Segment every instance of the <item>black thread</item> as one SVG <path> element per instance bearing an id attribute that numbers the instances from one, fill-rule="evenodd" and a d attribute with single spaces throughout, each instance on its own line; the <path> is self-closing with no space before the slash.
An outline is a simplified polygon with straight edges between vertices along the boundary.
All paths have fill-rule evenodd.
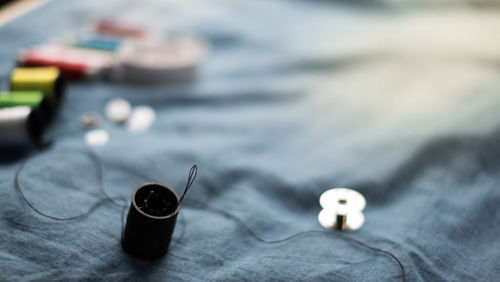
<path id="1" fill-rule="evenodd" d="M 179 201 L 179 205 L 180 205 L 189 189 L 190 189 L 196 178 L 197 174 L 197 166 L 195 163 L 191 168 L 189 172 L 188 178 L 185 189 Z"/>
<path id="2" fill-rule="evenodd" d="M 100 206 L 107 202 L 110 202 L 120 207 L 127 207 L 127 200 L 122 197 L 117 197 L 113 198 L 108 195 L 104 188 L 103 181 L 103 172 L 102 163 L 99 157 L 90 149 L 84 152 L 94 161 L 97 168 L 97 173 L 98 185 L 103 194 L 104 194 L 105 198 L 100 200 L 91 206 L 87 211 L 77 215 L 68 217 L 61 217 L 53 216 L 42 211 L 35 207 L 28 199 L 23 191 L 19 182 L 19 177 L 21 173 L 27 164 L 33 157 L 27 158 L 20 166 L 16 172 L 14 178 L 14 186 L 25 202 L 25 203 L 37 213 L 47 218 L 59 221 L 66 221 L 73 220 L 85 217 L 92 213 L 96 209 Z M 121 200 L 126 203 L 123 205 L 118 203 L 116 200 Z M 72 149 L 71 152 L 75 152 Z"/>
<path id="3" fill-rule="evenodd" d="M 312 234 L 324 234 L 330 236 L 334 236 L 358 245 L 373 251 L 387 255 L 396 261 L 401 271 L 402 281 L 406 282 L 406 271 L 404 266 L 400 260 L 395 255 L 388 251 L 373 247 L 358 240 L 341 234 L 342 233 L 320 230 L 312 230 L 299 232 L 278 240 L 269 240 L 262 238 L 253 231 L 245 224 L 243 220 L 228 212 L 211 207 L 201 202 L 193 200 L 188 200 L 188 202 L 198 204 L 198 208 L 214 212 L 222 215 L 233 220 L 251 236 L 262 243 L 271 244 L 275 244 L 282 243 L 303 235 Z M 126 199 L 122 197 L 112 197 L 108 195 L 104 188 L 103 179 L 103 167 L 102 162 L 98 155 L 88 147 L 86 152 L 95 163 L 97 167 L 97 175 L 100 189 L 105 197 L 90 207 L 88 211 L 78 215 L 65 218 L 56 217 L 45 213 L 36 208 L 26 197 L 19 183 L 19 176 L 26 165 L 31 158 L 26 159 L 19 167 L 15 174 L 14 181 L 15 188 L 20 194 L 25 202 L 37 213 L 43 216 L 54 220 L 63 221 L 73 220 L 85 217 L 91 213 L 101 205 L 108 201 L 122 208 L 121 218 L 122 224 L 122 240 L 123 238 L 123 231 L 126 209 L 128 205 L 122 205 L 114 200 L 123 200 L 127 203 Z M 190 170 L 186 187 L 182 196 L 179 201 L 179 205 L 186 194 L 193 184 L 197 174 L 197 165 L 195 164 Z M 185 226 L 182 232 L 176 242 L 180 242 L 184 236 L 185 230 Z M 184 227 L 186 224 L 183 219 Z M 138 176 L 144 177 L 142 174 Z"/>
<path id="4" fill-rule="evenodd" d="M 24 169 L 28 162 L 34 158 L 34 156 L 29 157 L 21 163 L 14 176 L 14 184 L 15 188 L 21 196 L 25 203 L 33 210 L 40 215 L 53 220 L 60 221 L 67 221 L 74 220 L 86 217 L 99 207 L 107 202 L 110 202 L 115 205 L 122 208 L 121 215 L 121 239 L 123 239 L 123 234 L 125 223 L 125 219 L 126 211 L 129 205 L 127 199 L 123 197 L 111 197 L 106 191 L 104 187 L 103 174 L 103 166 L 102 161 L 95 151 L 87 147 L 86 148 L 85 152 L 92 160 L 96 167 L 98 183 L 99 188 L 104 196 L 105 197 L 94 204 L 86 211 L 78 215 L 67 217 L 59 217 L 48 214 L 40 210 L 29 201 L 21 187 L 19 180 L 19 176 Z M 195 164 L 190 170 L 186 186 L 183 194 L 179 202 L 180 203 L 194 182 L 197 174 L 197 165 Z M 49 145 L 44 148 L 51 148 L 51 146 Z M 70 152 L 75 153 L 74 148 Z M 123 201 L 123 204 L 116 201 Z"/>
<path id="5" fill-rule="evenodd" d="M 406 270 L 400 259 L 397 258 L 397 256 L 388 251 L 373 247 L 356 239 L 346 236 L 339 232 L 328 231 L 322 230 L 314 230 L 302 231 L 291 235 L 282 239 L 274 240 L 268 240 L 263 238 L 258 235 L 247 226 L 242 219 L 226 211 L 210 207 L 204 203 L 191 199 L 186 201 L 189 203 L 195 203 L 198 208 L 220 214 L 227 218 L 229 218 L 236 222 L 239 226 L 243 228 L 248 234 L 258 241 L 268 244 L 275 244 L 282 243 L 303 235 L 312 234 L 325 234 L 325 235 L 337 237 L 342 239 L 359 245 L 370 250 L 384 254 L 390 257 L 395 260 L 399 267 L 401 271 L 402 282 L 406 282 Z"/>
<path id="6" fill-rule="evenodd" d="M 401 271 L 401 278 L 403 282 L 406 282 L 406 269 L 400 259 L 392 253 L 375 247 L 370 246 L 356 239 L 343 235 L 339 232 L 335 232 L 322 230 L 313 230 L 298 232 L 282 239 L 274 240 L 267 240 L 259 236 L 246 225 L 243 220 L 228 212 L 210 207 L 204 203 L 189 198 L 185 203 L 194 203 L 198 205 L 198 208 L 203 209 L 217 213 L 219 213 L 237 222 L 240 227 L 241 227 L 249 234 L 257 240 L 263 243 L 272 244 L 282 243 L 302 235 L 311 234 L 325 234 L 329 236 L 334 236 L 347 241 L 354 243 L 371 250 L 377 252 L 387 255 L 396 261 L 397 264 Z M 137 171 L 132 171 L 125 167 L 126 168 L 118 168 L 145 179 L 150 179 L 150 177 Z M 181 242 L 185 232 L 185 225 L 183 231 L 175 243 Z M 185 221 L 183 225 L 187 224 Z"/>

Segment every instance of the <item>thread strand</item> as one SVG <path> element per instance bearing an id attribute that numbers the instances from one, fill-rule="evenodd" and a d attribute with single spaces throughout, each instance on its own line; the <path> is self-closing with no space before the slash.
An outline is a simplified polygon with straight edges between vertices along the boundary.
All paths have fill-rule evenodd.
<path id="1" fill-rule="evenodd" d="M 95 163 L 97 167 L 97 177 L 100 189 L 105 197 L 95 203 L 86 211 L 82 213 L 73 216 L 65 217 L 59 217 L 51 215 L 42 211 L 36 207 L 33 203 L 29 201 L 21 186 L 19 181 L 20 175 L 29 161 L 33 158 L 33 156 L 26 159 L 20 166 L 17 170 L 14 177 L 14 184 L 15 188 L 21 196 L 25 203 L 38 214 L 50 219 L 60 221 L 67 221 L 79 219 L 87 216 L 99 207 L 107 202 L 110 202 L 118 206 L 123 207 L 127 205 L 121 205 L 115 200 L 120 200 L 126 203 L 126 199 L 122 197 L 110 197 L 106 192 L 104 188 L 103 182 L 102 169 L 102 163 L 99 157 L 92 151 L 88 149 L 87 153 Z"/>
<path id="2" fill-rule="evenodd" d="M 179 205 L 181 204 L 186 194 L 191 187 L 195 180 L 197 175 L 197 166 L 195 163 L 191 168 L 189 172 L 188 178 L 185 189 L 179 201 Z"/>
<path id="3" fill-rule="evenodd" d="M 273 240 L 269 240 L 261 237 L 246 225 L 242 219 L 226 211 L 210 207 L 204 203 L 194 200 L 188 200 L 188 203 L 192 203 L 199 208 L 223 215 L 225 217 L 233 220 L 245 231 L 252 237 L 258 241 L 268 244 L 276 244 L 288 241 L 300 236 L 311 234 L 322 234 L 339 238 L 358 245 L 370 250 L 376 252 L 386 255 L 393 259 L 398 265 L 401 271 L 402 282 L 406 282 L 406 271 L 404 266 L 400 259 L 395 255 L 388 251 L 373 247 L 356 239 L 343 235 L 337 232 L 333 232 L 321 230 L 314 230 L 304 231 L 293 234 L 281 239 Z M 77 215 L 64 218 L 50 215 L 36 208 L 28 199 L 23 191 L 19 182 L 20 175 L 28 162 L 31 158 L 26 159 L 19 167 L 15 174 L 14 181 L 14 186 L 28 206 L 34 210 L 38 214 L 47 218 L 59 221 L 66 221 L 80 219 L 90 214 L 100 206 L 107 202 L 111 203 L 122 208 L 121 216 L 122 230 L 121 235 L 123 240 L 123 233 L 126 209 L 128 205 L 126 204 L 123 205 L 116 201 L 120 200 L 127 203 L 126 199 L 122 197 L 112 197 L 105 191 L 103 180 L 103 167 L 102 162 L 98 155 L 88 147 L 87 153 L 97 166 L 97 176 L 100 189 L 105 197 L 91 206 L 87 211 Z M 191 167 L 184 192 L 179 201 L 181 203 L 194 182 L 197 174 L 197 166 L 196 164 Z M 176 242 L 181 242 L 185 233 L 185 227 Z"/>
<path id="4" fill-rule="evenodd" d="M 406 282 L 406 270 L 403 264 L 399 258 L 395 255 L 388 251 L 379 248 L 373 247 L 369 245 L 351 237 L 346 236 L 338 232 L 327 231 L 321 230 L 311 230 L 298 232 L 281 239 L 273 240 L 264 239 L 258 235 L 245 224 L 243 220 L 236 216 L 226 211 L 211 207 L 201 202 L 194 200 L 189 199 L 187 203 L 193 203 L 199 208 L 205 210 L 211 211 L 219 214 L 234 221 L 245 231 L 252 237 L 258 241 L 268 244 L 276 244 L 285 242 L 293 239 L 300 236 L 311 234 L 321 234 L 333 237 L 337 237 L 347 241 L 351 243 L 354 243 L 370 250 L 376 252 L 386 255 L 393 259 L 397 264 L 400 269 L 401 273 L 401 278 L 403 282 Z"/>

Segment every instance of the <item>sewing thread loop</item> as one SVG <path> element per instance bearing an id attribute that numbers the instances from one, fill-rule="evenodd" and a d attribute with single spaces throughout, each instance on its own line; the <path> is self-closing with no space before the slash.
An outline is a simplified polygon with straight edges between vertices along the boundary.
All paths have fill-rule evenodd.
<path id="1" fill-rule="evenodd" d="M 197 174 L 197 166 L 195 163 L 191 168 L 189 172 L 188 178 L 185 189 L 179 201 L 179 205 L 180 205 L 189 189 L 190 189 L 196 178 Z"/>
<path id="2" fill-rule="evenodd" d="M 73 220 L 85 217 L 91 213 L 100 206 L 109 201 L 115 205 L 121 207 L 126 207 L 127 200 L 122 197 L 112 197 L 107 194 L 104 188 L 103 181 L 102 164 L 98 156 L 90 148 L 86 152 L 89 157 L 94 161 L 97 168 L 97 177 L 100 189 L 105 197 L 91 206 L 88 210 L 80 214 L 68 217 L 59 217 L 48 214 L 40 210 L 31 203 L 23 191 L 19 182 L 19 177 L 21 173 L 31 158 L 27 158 L 20 166 L 16 172 L 14 178 L 14 184 L 15 188 L 29 207 L 30 207 L 37 213 L 47 218 L 59 221 L 66 221 Z M 126 204 L 121 204 L 117 201 L 122 201 Z"/>

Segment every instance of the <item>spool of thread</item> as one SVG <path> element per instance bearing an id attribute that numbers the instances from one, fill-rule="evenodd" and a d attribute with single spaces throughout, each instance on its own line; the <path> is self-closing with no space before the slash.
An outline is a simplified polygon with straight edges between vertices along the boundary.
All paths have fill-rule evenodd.
<path id="1" fill-rule="evenodd" d="M 43 133 L 46 127 L 44 118 L 42 112 L 37 108 L 32 108 L 28 106 L 15 106 L 17 107 L 3 108 L 0 109 L 0 146 L 4 148 L 7 147 L 25 147 L 31 145 L 40 145 Z"/>
<path id="2" fill-rule="evenodd" d="M 60 44 L 47 44 L 39 46 L 24 52 L 20 52 L 18 56 L 18 61 L 20 65 L 29 66 L 53 66 L 58 67 L 63 77 L 69 80 L 79 80 L 99 78 L 108 74 L 115 59 L 114 53 L 96 48 L 81 48 L 77 46 L 71 46 L 72 42 L 68 45 Z M 85 42 L 88 40 L 76 38 L 73 44 L 81 41 Z"/>
<path id="3" fill-rule="evenodd" d="M 49 102 L 55 105 L 59 105 L 63 97 L 64 91 L 64 82 L 57 67 L 34 67 L 30 68 L 17 68 L 12 72 L 10 82 L 10 89 L 13 91 L 24 91 L 29 90 L 42 92 Z"/>
<path id="4" fill-rule="evenodd" d="M 136 26 L 126 23 L 116 21 L 112 20 L 101 20 L 96 22 L 94 26 L 94 30 L 100 33 L 108 35 L 126 37 L 142 37 L 147 35 L 148 31 L 142 27 Z"/>
<path id="5" fill-rule="evenodd" d="M 53 109 L 47 99 L 42 92 L 38 91 L 5 91 L 0 93 L 0 108 L 8 108 L 13 107 L 26 106 L 30 107 L 34 109 L 40 110 L 44 118 L 45 122 L 48 122 L 53 115 Z"/>
<path id="6" fill-rule="evenodd" d="M 19 106 L 28 106 L 32 108 L 40 106 L 44 98 L 43 92 L 38 91 L 2 91 L 0 94 L 0 108 L 12 107 Z"/>
<path id="7" fill-rule="evenodd" d="M 136 257 L 147 260 L 152 260 L 157 259 L 163 256 L 167 253 L 175 226 L 180 205 L 180 201 L 176 192 L 167 186 L 159 183 L 146 183 L 136 188 L 132 196 L 131 204 L 122 238 L 122 245 L 124 250 L 128 253 Z"/>
<path id="8" fill-rule="evenodd" d="M 347 188 L 335 188 L 325 191 L 320 198 L 320 204 L 323 208 L 318 215 L 318 221 L 323 227 L 340 231 L 349 230 L 357 230 L 363 226 L 365 218 L 362 212 L 366 205 L 366 200 L 362 194 L 354 190 Z"/>
<path id="9" fill-rule="evenodd" d="M 144 41 L 132 41 L 123 47 L 118 56 L 118 65 L 114 72 L 114 77 L 118 80 L 135 83 L 152 83 L 185 82 L 190 81 L 195 78 L 198 67 L 206 56 L 208 49 L 202 41 L 195 38 L 181 38 L 177 39 Z"/>
<path id="10" fill-rule="evenodd" d="M 65 79 L 72 80 L 81 80 L 86 78 L 88 73 L 90 72 L 89 67 L 85 62 L 77 60 L 69 60 L 61 58 L 56 58 L 48 57 L 44 56 L 32 51 L 27 53 L 19 56 L 18 61 L 19 65 L 27 67 L 36 67 L 51 66 L 56 67 L 60 69 Z"/>
<path id="11" fill-rule="evenodd" d="M 77 40 L 71 44 L 74 45 L 72 46 L 83 48 L 94 49 L 113 52 L 117 50 L 121 45 L 121 40 L 114 39 L 101 37 L 88 37 L 90 38 L 85 38 Z"/>

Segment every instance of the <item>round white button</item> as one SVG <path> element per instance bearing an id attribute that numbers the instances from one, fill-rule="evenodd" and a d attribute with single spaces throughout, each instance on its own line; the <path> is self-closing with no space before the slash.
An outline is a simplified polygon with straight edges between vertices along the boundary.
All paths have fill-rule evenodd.
<path id="1" fill-rule="evenodd" d="M 132 132 L 138 133 L 146 131 L 149 128 L 156 118 L 156 114 L 153 108 L 148 106 L 140 105 L 142 106 L 137 106 L 133 108 L 132 114 L 127 122 L 127 129 Z"/>
<path id="2" fill-rule="evenodd" d="M 96 129 L 98 130 L 93 130 L 86 133 L 85 137 L 85 141 L 87 145 L 92 146 L 102 146 L 107 144 L 109 140 L 109 135 L 106 131 L 101 129 Z"/>
<path id="3" fill-rule="evenodd" d="M 124 123 L 128 118 L 131 112 L 131 107 L 130 103 L 126 100 L 121 98 L 117 98 L 110 100 L 106 105 L 105 111 L 108 118 L 113 121 L 117 123 Z"/>

